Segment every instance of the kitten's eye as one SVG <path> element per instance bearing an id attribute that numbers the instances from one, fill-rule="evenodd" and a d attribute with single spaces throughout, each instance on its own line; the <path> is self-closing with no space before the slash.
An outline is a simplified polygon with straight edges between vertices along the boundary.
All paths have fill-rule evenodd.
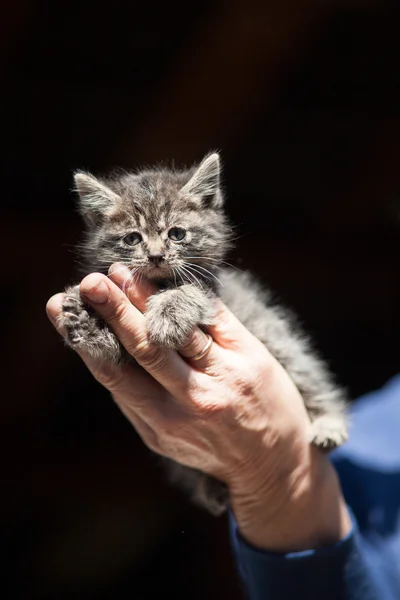
<path id="1" fill-rule="evenodd" d="M 123 240 L 127 245 L 134 246 L 138 244 L 142 241 L 142 237 L 139 233 L 135 232 L 134 232 L 127 234 L 123 239 Z"/>
<path id="2" fill-rule="evenodd" d="M 186 231 L 182 228 L 174 227 L 169 230 L 168 235 L 171 240 L 176 241 L 180 241 L 184 239 L 186 235 Z"/>

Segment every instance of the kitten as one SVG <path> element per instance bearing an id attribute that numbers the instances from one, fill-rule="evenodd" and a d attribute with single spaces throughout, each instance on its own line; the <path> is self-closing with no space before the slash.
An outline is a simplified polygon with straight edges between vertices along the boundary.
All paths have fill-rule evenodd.
<path id="1" fill-rule="evenodd" d="M 310 441 L 321 448 L 330 449 L 342 444 L 347 438 L 345 406 L 341 390 L 336 387 L 326 367 L 316 354 L 288 311 L 272 303 L 269 293 L 261 288 L 249 274 L 224 268 L 224 257 L 231 244 L 231 230 L 223 210 L 223 196 L 220 184 L 220 163 L 218 153 L 206 156 L 197 168 L 185 171 L 160 168 L 119 175 L 106 179 L 98 179 L 87 173 L 75 173 L 75 183 L 80 199 L 80 210 L 87 226 L 87 235 L 82 254 L 87 273 L 95 271 L 106 273 L 113 263 L 120 262 L 128 266 L 133 275 L 147 278 L 158 284 L 159 291 L 149 299 L 145 316 L 150 340 L 160 346 L 176 348 L 184 344 L 189 334 L 196 325 L 210 326 L 214 317 L 213 299 L 217 295 L 255 336 L 262 341 L 288 372 L 302 395 L 311 422 Z M 114 363 L 131 360 L 112 332 L 81 299 L 78 285 L 66 290 L 61 321 L 67 332 L 67 343 L 73 348 L 81 348 L 92 355 Z M 200 472 L 169 461 L 173 478 L 189 489 L 194 499 L 216 515 L 226 508 L 228 500 L 227 488 L 224 484 Z"/>

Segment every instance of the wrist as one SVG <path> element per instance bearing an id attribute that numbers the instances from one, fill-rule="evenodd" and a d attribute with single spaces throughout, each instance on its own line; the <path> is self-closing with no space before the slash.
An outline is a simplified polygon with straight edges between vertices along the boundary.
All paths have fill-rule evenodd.
<path id="1" fill-rule="evenodd" d="M 254 546 L 267 551 L 281 553 L 294 552 L 331 545 L 344 538 L 351 528 L 351 522 L 340 487 L 336 472 L 326 456 L 313 446 L 308 446 L 305 450 L 305 456 L 297 467 L 286 474 L 281 470 L 274 479 L 270 477 L 263 481 L 261 477 L 253 479 L 253 483 L 249 485 L 250 479 L 236 483 L 230 488 L 231 506 L 240 532 L 244 539 Z"/>

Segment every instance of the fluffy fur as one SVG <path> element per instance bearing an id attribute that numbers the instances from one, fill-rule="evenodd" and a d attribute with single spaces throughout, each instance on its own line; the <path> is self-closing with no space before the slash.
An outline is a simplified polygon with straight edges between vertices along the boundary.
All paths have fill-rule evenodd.
<path id="1" fill-rule="evenodd" d="M 105 273 L 114 262 L 121 262 L 128 266 L 134 280 L 144 277 L 158 283 L 159 292 L 150 298 L 145 315 L 150 339 L 161 346 L 176 348 L 183 344 L 194 326 L 212 324 L 214 316 L 213 299 L 217 294 L 251 332 L 263 342 L 288 372 L 301 393 L 311 421 L 310 441 L 322 448 L 330 449 L 339 445 L 347 439 L 345 408 L 342 391 L 336 387 L 325 365 L 311 347 L 308 340 L 287 310 L 273 304 L 269 293 L 261 288 L 249 274 L 233 271 L 224 266 L 225 255 L 230 246 L 231 230 L 223 210 L 223 197 L 220 184 L 220 166 L 218 154 L 210 154 L 196 168 L 181 171 L 161 168 L 142 171 L 135 174 L 124 174 L 100 180 L 87 173 L 75 173 L 75 181 L 80 200 L 80 211 L 87 225 L 87 237 L 81 249 L 86 273 L 97 271 Z M 67 288 L 61 320 L 67 332 L 67 343 L 73 348 L 80 348 L 103 360 L 116 363 L 130 359 L 112 332 L 82 300 L 76 287 Z M 204 474 L 171 462 L 170 471 L 174 479 L 190 490 L 195 500 L 216 515 L 225 509 L 228 497 L 225 485 Z"/>

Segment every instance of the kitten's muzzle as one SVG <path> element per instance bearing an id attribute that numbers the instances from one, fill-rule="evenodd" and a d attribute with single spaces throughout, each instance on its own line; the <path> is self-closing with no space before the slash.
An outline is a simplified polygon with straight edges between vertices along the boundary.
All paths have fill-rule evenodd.
<path id="1" fill-rule="evenodd" d="M 149 263 L 155 266 L 162 266 L 165 260 L 165 254 L 163 253 L 156 253 L 148 256 Z"/>

